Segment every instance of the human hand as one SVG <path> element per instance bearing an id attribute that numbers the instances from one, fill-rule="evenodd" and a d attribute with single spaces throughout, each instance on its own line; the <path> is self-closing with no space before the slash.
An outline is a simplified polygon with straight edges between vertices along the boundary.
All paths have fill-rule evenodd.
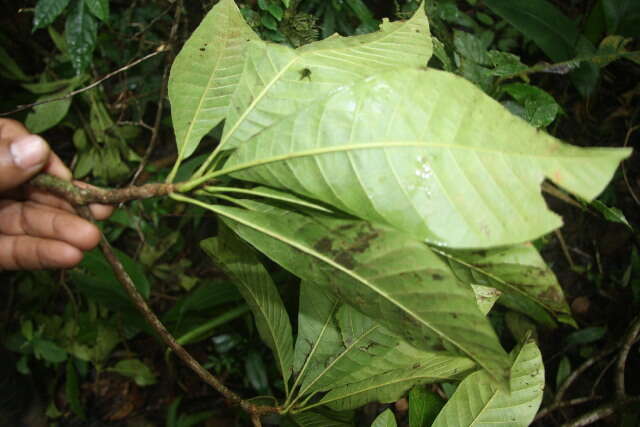
<path id="1" fill-rule="evenodd" d="M 78 216 L 70 204 L 58 197 L 24 184 L 35 175 L 41 172 L 47 173 L 69 181 L 73 176 L 57 155 L 52 152 L 47 144 L 41 137 L 31 134 L 17 121 L 6 119 L 0 119 L 0 270 L 37 269 L 53 269 L 73 267 L 81 261 L 84 251 L 94 248 L 100 241 L 100 232 L 96 226 Z M 91 211 L 96 219 L 106 219 L 114 209 L 103 205 L 90 205 Z"/>

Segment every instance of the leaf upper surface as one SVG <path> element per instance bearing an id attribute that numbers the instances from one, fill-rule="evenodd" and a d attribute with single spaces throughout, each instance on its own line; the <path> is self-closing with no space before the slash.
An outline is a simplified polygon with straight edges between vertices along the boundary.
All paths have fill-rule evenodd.
<path id="1" fill-rule="evenodd" d="M 629 149 L 581 148 L 567 145 L 547 134 L 535 129 L 508 111 L 469 82 L 452 74 L 435 70 L 404 69 L 380 74 L 348 87 L 260 132 L 233 152 L 225 167 L 234 177 L 288 190 L 322 201 L 369 221 L 391 225 L 436 245 L 463 248 L 493 247 L 530 241 L 560 226 L 562 220 L 547 208 L 540 192 L 540 184 L 545 178 L 589 201 L 604 189 L 621 160 L 629 155 Z"/>

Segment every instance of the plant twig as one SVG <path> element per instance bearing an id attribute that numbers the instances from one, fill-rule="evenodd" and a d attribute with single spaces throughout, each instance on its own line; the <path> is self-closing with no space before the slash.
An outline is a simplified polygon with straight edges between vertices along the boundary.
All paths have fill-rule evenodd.
<path id="1" fill-rule="evenodd" d="M 218 379 L 208 371 L 188 352 L 180 345 L 150 308 L 137 290 L 132 280 L 114 253 L 106 237 L 102 234 L 100 244 L 101 251 L 112 268 L 116 277 L 137 309 L 163 342 L 193 371 L 204 381 L 225 397 L 230 403 L 237 405 L 250 414 L 253 420 L 258 420 L 256 426 L 260 426 L 260 416 L 269 413 L 277 413 L 280 408 L 267 406 L 257 406 L 244 399 L 228 388 Z M 148 184 L 144 186 L 110 190 L 97 188 L 81 188 L 59 178 L 44 174 L 40 174 L 29 182 L 33 185 L 42 189 L 48 190 L 73 204 L 80 216 L 93 223 L 95 220 L 88 206 L 89 203 L 117 203 L 138 198 L 150 197 L 169 194 L 173 191 L 173 184 Z"/>
<path id="2" fill-rule="evenodd" d="M 567 377 L 560 387 L 559 387 L 554 400 L 554 404 L 560 402 L 569 388 L 575 381 L 578 377 L 592 366 L 612 353 L 616 351 L 618 347 L 617 346 L 612 348 L 606 349 L 588 359 L 584 362 Z"/>
<path id="3" fill-rule="evenodd" d="M 79 187 L 68 181 L 63 180 L 54 176 L 46 174 L 39 174 L 28 183 L 32 186 L 50 192 L 68 201 L 74 205 L 81 206 L 92 203 L 111 204 L 118 204 L 123 202 L 167 195 L 175 191 L 175 185 L 162 183 L 152 184 L 147 184 L 140 186 L 133 186 L 120 189 L 108 189 L 93 187 Z"/>
<path id="4" fill-rule="evenodd" d="M 623 178 L 629 192 L 636 204 L 640 205 L 640 199 L 635 193 L 629 181 L 624 161 L 621 165 L 622 170 Z M 640 125 L 636 125 L 627 130 L 623 146 L 625 147 L 627 146 L 631 136 L 635 131 L 640 130 Z"/>
<path id="5" fill-rule="evenodd" d="M 597 400 L 603 399 L 601 396 L 588 396 L 572 399 L 567 401 L 563 401 L 555 403 L 541 410 L 536 416 L 534 421 L 538 421 L 553 412 L 560 409 L 573 406 L 579 405 Z"/>
<path id="6" fill-rule="evenodd" d="M 73 91 L 65 95 L 60 97 L 23 105 L 19 105 L 16 109 L 8 112 L 4 112 L 0 113 L 0 116 L 7 116 L 30 108 L 49 103 L 64 100 L 91 89 L 101 84 L 105 81 L 118 74 L 127 70 L 152 57 L 164 52 L 168 49 L 166 45 L 162 44 L 154 51 L 118 69 L 111 72 L 85 87 Z"/>
<path id="7" fill-rule="evenodd" d="M 640 316 L 637 316 L 633 321 L 628 333 L 625 338 L 617 361 L 617 367 L 615 377 L 616 395 L 618 399 L 626 397 L 625 384 L 625 371 L 626 361 L 631 348 L 640 332 Z"/>
<path id="8" fill-rule="evenodd" d="M 165 97 L 167 92 L 169 73 L 175 55 L 171 54 L 165 58 L 166 62 L 163 73 L 162 82 L 153 128 L 151 128 L 151 136 L 149 144 L 142 159 L 131 180 L 130 185 L 135 185 L 140 175 L 145 168 L 157 144 L 159 131 L 164 109 Z M 183 7 L 180 0 L 175 5 L 176 9 L 173 20 L 174 22 L 172 26 L 167 44 L 170 51 L 173 52 L 173 46 L 175 41 Z"/>
<path id="9" fill-rule="evenodd" d="M 640 397 L 630 397 L 622 400 L 618 399 L 603 405 L 585 414 L 574 420 L 564 424 L 562 427 L 583 427 L 595 423 L 595 422 L 611 415 L 628 405 L 631 404 L 640 402 Z"/>
<path id="10" fill-rule="evenodd" d="M 138 310 L 164 343 L 194 372 L 204 381 L 225 397 L 229 402 L 240 407 L 251 415 L 252 419 L 258 419 L 256 426 L 260 426 L 260 415 L 277 412 L 277 408 L 273 407 L 257 406 L 243 399 L 237 394 L 228 388 L 207 370 L 187 351 L 179 344 L 150 308 L 137 290 L 132 280 L 114 253 L 107 239 L 102 235 L 100 247 L 103 254 L 111 266 L 118 280 L 122 285 L 132 302 Z M 90 221 L 95 222 L 88 206 L 78 206 L 77 210 L 82 217 Z"/>

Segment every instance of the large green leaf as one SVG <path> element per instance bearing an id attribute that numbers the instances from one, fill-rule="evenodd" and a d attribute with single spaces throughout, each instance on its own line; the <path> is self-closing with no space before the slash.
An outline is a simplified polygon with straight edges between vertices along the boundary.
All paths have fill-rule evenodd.
<path id="1" fill-rule="evenodd" d="M 244 20 L 233 0 L 222 0 L 209 12 L 198 27 L 192 34 L 176 58 L 171 70 L 168 89 L 172 112 L 172 118 L 178 147 L 179 161 L 191 155 L 195 150 L 202 137 L 212 129 L 226 117 L 229 107 L 230 98 L 237 84 L 243 69 L 244 53 L 248 41 L 257 39 L 257 36 Z"/>
<path id="2" fill-rule="evenodd" d="M 486 4 L 491 10 L 509 22 L 522 33 L 532 40 L 554 61 L 562 61 L 575 56 L 575 48 L 578 41 L 579 33 L 576 23 L 570 19 L 551 3 L 545 0 L 486 0 Z"/>
<path id="3" fill-rule="evenodd" d="M 25 120 L 25 126 L 33 133 L 40 133 L 58 124 L 67 114 L 71 104 L 71 98 L 67 98 L 51 102 L 47 102 L 59 98 L 63 97 L 71 91 L 71 89 L 38 98 L 37 102 L 45 102 L 45 103 L 35 106 L 31 112 L 29 112 Z"/>
<path id="4" fill-rule="evenodd" d="M 509 361 L 486 317 L 479 311 L 473 292 L 469 286 L 458 281 L 448 267 L 423 243 L 404 233 L 362 221 L 335 218 L 318 213 L 310 217 L 249 201 L 244 204 L 255 206 L 255 212 L 230 207 L 210 205 L 175 194 L 174 199 L 190 202 L 222 215 L 226 224 L 245 240 L 287 269 L 303 279 L 329 289 L 342 301 L 351 305 L 419 348 L 444 350 L 448 346 L 452 346 L 476 361 L 503 384 L 508 377 Z"/>
<path id="5" fill-rule="evenodd" d="M 35 7 L 33 25 L 34 30 L 48 26 L 57 18 L 68 5 L 70 0 L 38 0 Z"/>
<path id="6" fill-rule="evenodd" d="M 467 283 L 472 283 L 496 288 L 507 294 L 516 294 L 524 297 L 543 307 L 556 315 L 569 316 L 570 310 L 564 297 L 563 291 L 554 274 L 548 267 L 532 244 L 528 243 L 503 248 L 477 251 L 442 251 L 434 249 L 447 260 L 459 279 Z"/>
<path id="7" fill-rule="evenodd" d="M 266 129 L 241 145 L 230 157 L 223 173 L 231 173 L 234 177 L 290 190 L 324 202 L 372 222 L 389 224 L 436 245 L 462 248 L 499 246 L 532 240 L 560 226 L 561 218 L 548 210 L 540 191 L 540 184 L 546 178 L 584 199 L 591 200 L 604 189 L 621 160 L 629 155 L 630 149 L 582 148 L 566 145 L 549 135 L 532 127 L 467 81 L 452 74 L 436 70 L 403 69 L 382 73 L 343 89 Z"/>
<path id="8" fill-rule="evenodd" d="M 272 124 L 310 104 L 314 104 L 330 92 L 351 84 L 380 71 L 400 68 L 425 66 L 433 53 L 428 21 L 422 6 L 411 19 L 405 22 L 383 22 L 379 32 L 351 37 L 332 36 L 324 40 L 309 44 L 295 50 L 285 46 L 261 42 L 252 42 L 248 50 L 244 73 L 232 101 L 220 146 L 226 149 L 236 146 Z"/>
<path id="9" fill-rule="evenodd" d="M 398 427 L 393 412 L 389 409 L 387 409 L 378 416 L 371 425 L 371 427 Z"/>
<path id="10" fill-rule="evenodd" d="M 339 306 L 339 302 L 334 298 L 323 288 L 313 283 L 308 283 L 303 281 L 301 285 L 298 321 L 298 333 L 294 353 L 294 373 L 296 377 L 296 386 L 308 378 L 314 378 L 323 370 L 325 361 L 341 350 L 340 336 L 334 316 Z"/>
<path id="11" fill-rule="evenodd" d="M 414 365 L 408 368 L 394 370 L 357 382 L 334 388 L 317 403 L 326 405 L 335 410 L 343 410 L 356 408 L 370 402 L 376 401 L 384 403 L 390 403 L 398 400 L 412 387 L 419 384 L 436 383 L 453 380 L 461 380 L 474 365 L 472 361 L 466 358 L 443 355 L 433 353 L 428 357 L 414 363 Z"/>
<path id="12" fill-rule="evenodd" d="M 108 20 L 110 12 L 109 3 L 110 0 L 84 0 L 88 8 L 94 16 L 104 22 Z"/>
<path id="13" fill-rule="evenodd" d="M 458 427 L 480 426 L 525 427 L 529 425 L 533 419 L 541 402 L 544 388 L 544 367 L 539 349 L 533 341 L 529 341 L 514 352 L 514 361 L 511 373 L 510 392 L 499 390 L 491 384 L 486 373 L 481 371 L 473 373 L 463 380 L 452 397 L 447 403 L 434 422 L 433 427 Z"/>
<path id="14" fill-rule="evenodd" d="M 345 413 L 336 413 L 325 408 L 322 408 L 317 411 L 307 411 L 291 415 L 291 418 L 294 425 L 298 427 L 353 427 L 353 412 Z M 291 424 L 282 424 L 288 426 Z"/>
<path id="15" fill-rule="evenodd" d="M 64 33 L 72 65 L 77 75 L 81 74 L 91 62 L 97 39 L 97 23 L 95 19 L 89 12 L 84 0 L 75 0 L 67 17 L 65 24 L 65 31 Z"/>
<path id="16" fill-rule="evenodd" d="M 348 378 L 370 364 L 372 359 L 383 357 L 398 344 L 399 339 L 373 320 L 357 311 L 348 305 L 344 305 L 337 310 L 336 317 L 340 332 L 338 345 L 339 350 L 324 360 L 320 361 L 322 369 L 315 372 L 315 376 L 308 374 L 301 385 L 299 394 L 304 395 L 333 388 L 348 383 Z"/>
<path id="17" fill-rule="evenodd" d="M 253 250 L 237 238 L 225 227 L 221 227 L 219 236 L 202 241 L 201 246 L 216 262 L 234 282 L 243 297 L 254 314 L 257 329 L 262 339 L 272 350 L 286 386 L 291 374 L 293 357 L 293 343 L 291 327 L 288 315 L 277 289 L 268 272 L 260 262 Z"/>

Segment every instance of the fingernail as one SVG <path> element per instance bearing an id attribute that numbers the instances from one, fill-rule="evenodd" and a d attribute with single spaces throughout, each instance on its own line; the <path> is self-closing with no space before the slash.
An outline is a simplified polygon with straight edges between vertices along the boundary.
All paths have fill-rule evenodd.
<path id="1" fill-rule="evenodd" d="M 14 164 L 23 169 L 30 169 L 44 163 L 48 156 L 48 151 L 46 143 L 41 137 L 34 135 L 28 135 L 15 140 L 10 146 L 10 152 L 13 158 Z"/>

